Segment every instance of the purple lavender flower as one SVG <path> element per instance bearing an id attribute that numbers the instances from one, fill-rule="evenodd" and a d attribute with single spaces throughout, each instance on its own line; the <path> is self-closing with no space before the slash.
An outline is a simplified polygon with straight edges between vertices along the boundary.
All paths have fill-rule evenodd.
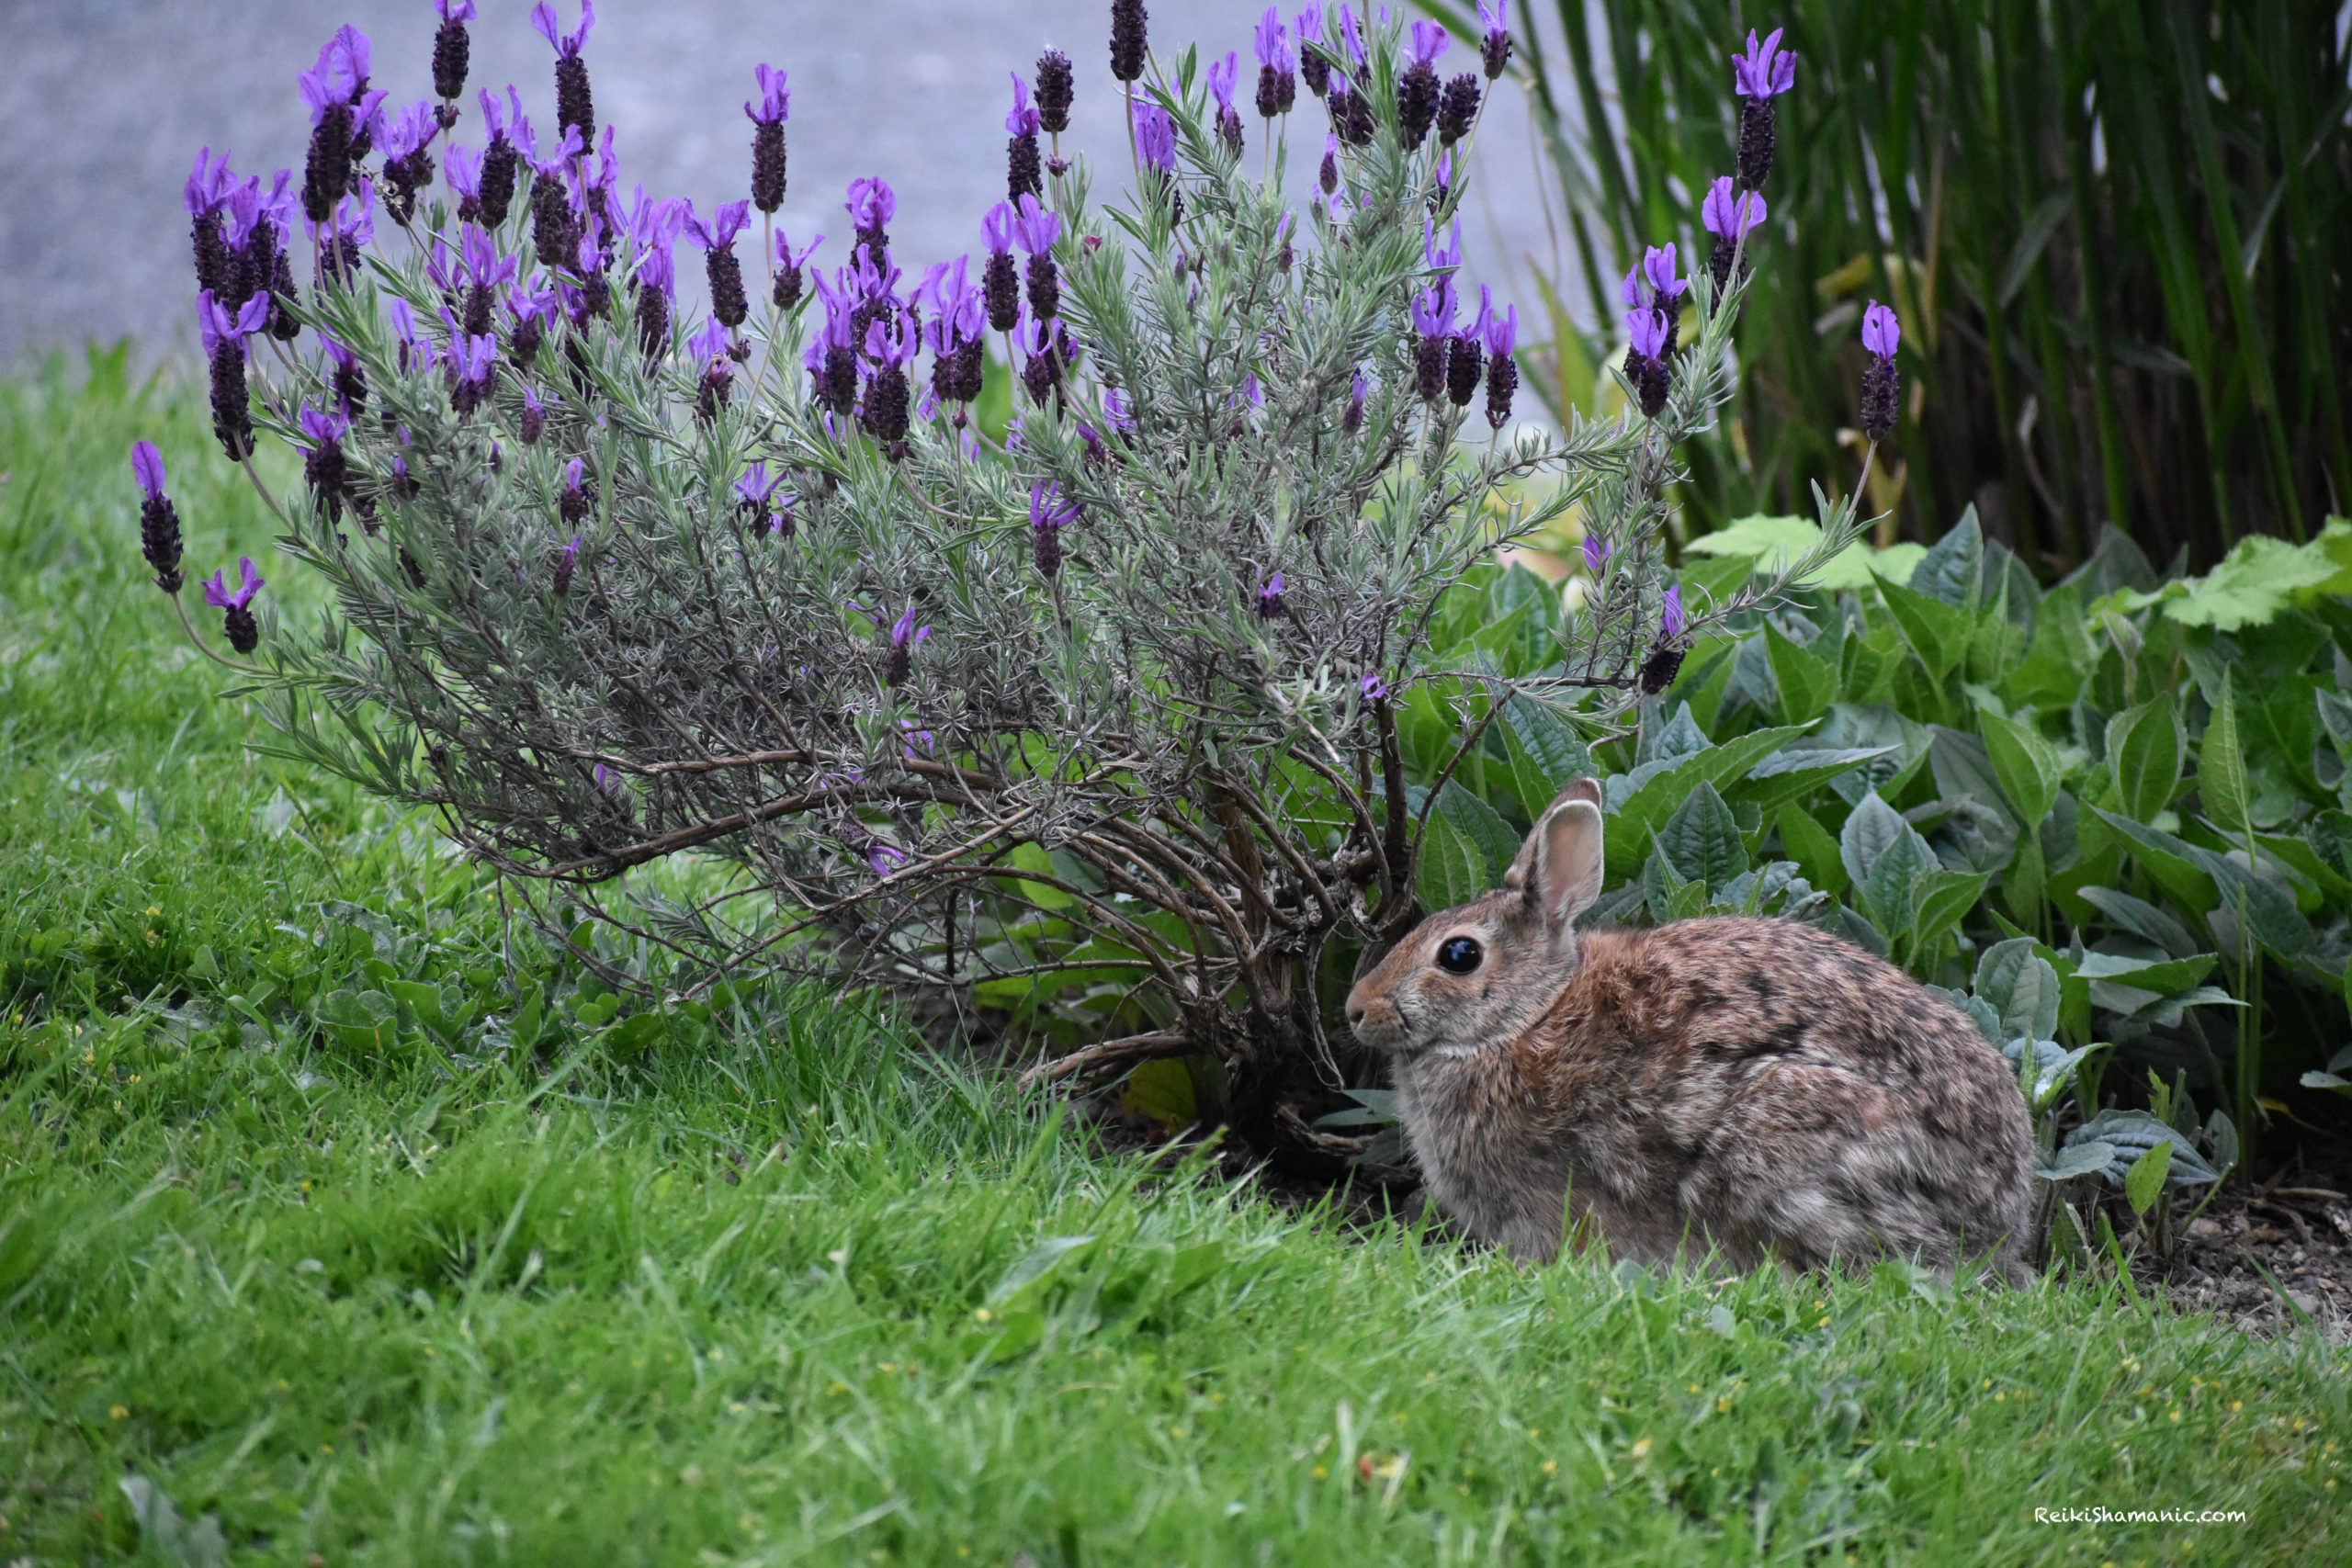
<path id="1" fill-rule="evenodd" d="M 1462 73 L 1446 84 L 1437 111 L 1435 125 L 1441 145 L 1451 148 L 1469 134 L 1476 121 L 1482 96 L 1479 80 L 1476 73 Z"/>
<path id="2" fill-rule="evenodd" d="M 1057 482 L 1041 479 L 1032 485 L 1029 513 L 1033 532 L 1033 560 L 1039 573 L 1049 580 L 1057 576 L 1062 561 L 1062 550 L 1059 539 L 1060 530 L 1078 519 L 1079 508 L 1064 500 Z"/>
<path id="3" fill-rule="evenodd" d="M 1582 558 L 1589 575 L 1596 581 L 1605 576 L 1609 560 L 1612 553 L 1612 547 L 1598 533 L 1587 531 L 1581 544 Z"/>
<path id="4" fill-rule="evenodd" d="M 1230 51 L 1220 60 L 1212 60 L 1206 71 L 1206 84 L 1216 103 L 1216 128 L 1220 143 L 1238 157 L 1243 148 L 1243 127 L 1233 99 L 1238 78 L 1238 57 L 1237 52 Z"/>
<path id="5" fill-rule="evenodd" d="M 1349 57 L 1360 73 L 1369 65 L 1366 48 L 1358 28 L 1352 7 L 1343 0 L 1337 7 L 1343 41 Z"/>
<path id="6" fill-rule="evenodd" d="M 1252 608 L 1259 616 L 1269 620 L 1281 618 L 1288 612 L 1284 595 L 1284 581 L 1283 572 L 1277 570 L 1254 592 Z"/>
<path id="7" fill-rule="evenodd" d="M 1626 320 L 1631 344 L 1623 370 L 1645 416 L 1655 419 L 1664 409 L 1669 388 L 1669 370 L 1664 356 L 1670 325 L 1667 313 L 1651 308 L 1636 308 L 1627 313 Z"/>
<path id="8" fill-rule="evenodd" d="M 1342 414 L 1341 428 L 1347 434 L 1352 435 L 1360 432 L 1363 423 L 1370 383 L 1364 371 L 1360 368 L 1355 371 L 1351 381 L 1350 397 Z"/>
<path id="9" fill-rule="evenodd" d="M 783 513 L 779 518 L 772 500 L 778 490 L 783 488 L 783 471 L 780 467 L 772 476 L 767 471 L 767 461 L 760 461 L 743 470 L 743 478 L 736 480 L 736 507 L 756 531 L 787 534 L 794 530 L 790 521 L 790 495 L 783 499 Z"/>
<path id="10" fill-rule="evenodd" d="M 298 424 L 308 444 L 300 448 L 305 456 L 305 479 L 330 525 L 340 520 L 348 470 L 341 442 L 351 427 L 348 418 L 338 410 L 322 411 L 304 406 L 299 412 Z"/>
<path id="11" fill-rule="evenodd" d="M 1037 139 L 1041 117 L 1039 111 L 1030 106 L 1027 84 L 1016 73 L 1011 73 L 1014 102 L 1004 121 L 1008 131 L 1008 199 L 1018 202 L 1024 196 L 1041 195 L 1043 190 L 1041 160 Z"/>
<path id="12" fill-rule="evenodd" d="M 1070 110 L 1074 101 L 1074 81 L 1072 64 L 1068 55 L 1057 50 L 1047 50 L 1040 55 L 1035 65 L 1036 100 L 1042 130 L 1055 136 L 1069 129 Z"/>
<path id="13" fill-rule="evenodd" d="M 1733 58 L 1736 94 L 1743 99 L 1736 164 L 1739 186 L 1749 191 L 1759 191 L 1769 176 L 1775 152 L 1774 97 L 1793 88 L 1796 56 L 1778 50 L 1783 29 L 1775 28 L 1759 46 L 1755 31 L 1749 31 L 1747 51 Z"/>
<path id="14" fill-rule="evenodd" d="M 1112 0 L 1109 52 L 1112 75 L 1120 82 L 1131 84 L 1142 75 L 1148 49 L 1148 14 L 1143 0 Z"/>
<path id="15" fill-rule="evenodd" d="M 1687 618 L 1678 587 L 1670 586 L 1665 590 L 1661 604 L 1661 636 L 1669 640 L 1681 638 L 1687 627 Z"/>
<path id="16" fill-rule="evenodd" d="M 1741 256 L 1744 237 L 1764 221 L 1767 214 L 1765 199 L 1758 192 L 1736 190 L 1733 177 L 1722 175 L 1713 182 L 1702 206 L 1702 225 L 1716 237 L 1709 259 L 1709 267 L 1718 297 L 1728 284 L 1735 257 Z M 1742 258 L 1742 276 L 1747 276 L 1747 262 Z"/>
<path id="17" fill-rule="evenodd" d="M 458 198 L 457 215 L 461 222 L 480 222 L 482 158 L 469 148 L 452 141 L 444 154 L 444 167 L 451 190 Z"/>
<path id="18" fill-rule="evenodd" d="M 503 224 L 509 212 L 514 192 L 520 159 L 519 142 L 533 141 L 527 119 L 522 115 L 518 95 L 510 84 L 506 93 L 511 108 L 513 135 L 509 135 L 509 122 L 502 117 L 499 100 L 486 90 L 478 94 L 489 139 L 482 157 L 478 220 L 493 229 Z"/>
<path id="19" fill-rule="evenodd" d="M 1453 278 L 1442 276 L 1429 288 L 1414 297 L 1410 309 L 1411 322 L 1419 337 L 1417 357 L 1416 389 L 1424 402 L 1433 403 L 1446 389 L 1447 344 L 1453 338 L 1456 301 Z"/>
<path id="20" fill-rule="evenodd" d="M 1506 0 L 1479 0 L 1477 8 L 1480 19 L 1486 29 L 1481 45 L 1481 56 L 1486 76 L 1490 80 L 1499 77 L 1508 64 L 1512 51 L 1512 40 L 1507 26 L 1505 12 Z"/>
<path id="21" fill-rule="evenodd" d="M 518 367 L 527 371 L 533 364 L 546 330 L 556 321 L 560 296 L 548 285 L 544 274 L 535 271 L 529 279 L 510 288 L 504 299 L 511 318 L 509 341 L 510 352 Z"/>
<path id="22" fill-rule="evenodd" d="M 553 570 L 551 587 L 559 598 L 567 595 L 577 569 L 577 563 L 582 542 L 577 534 L 559 552 Z"/>
<path id="23" fill-rule="evenodd" d="M 1400 131 L 1408 151 L 1419 149 L 1436 122 L 1443 92 L 1434 64 L 1451 41 L 1442 24 L 1419 20 L 1411 25 L 1407 63 L 1398 75 L 1396 87 Z"/>
<path id="24" fill-rule="evenodd" d="M 562 480 L 558 498 L 559 517 L 566 526 L 575 527 L 588 517 L 593 508 L 583 457 L 574 457 L 567 462 L 562 471 Z"/>
<path id="25" fill-rule="evenodd" d="M 916 609 L 910 604 L 885 634 L 884 677 L 886 686 L 898 687 L 910 676 L 913 649 L 932 635 L 929 625 L 915 626 Z M 850 607 L 871 620 L 879 631 L 882 627 L 882 613 L 853 603 Z"/>
<path id="26" fill-rule="evenodd" d="M 153 572 L 156 585 L 168 593 L 177 593 L 186 580 L 179 568 L 182 556 L 181 525 L 175 507 L 165 491 L 165 469 L 160 452 L 154 445 L 142 439 L 133 445 L 131 458 L 133 473 L 143 493 L 141 527 L 142 554 Z"/>
<path id="27" fill-rule="evenodd" d="M 1485 333 L 1488 356 L 1486 414 L 1491 428 L 1498 431 L 1509 420 L 1518 385 L 1518 373 L 1513 355 L 1517 331 L 1516 306 L 1510 306 L 1501 315 L 1490 317 Z"/>
<path id="28" fill-rule="evenodd" d="M 546 420 L 546 406 L 536 389 L 526 384 L 523 391 L 523 406 L 519 420 L 519 436 L 526 446 L 535 446 L 543 436 Z"/>
<path id="29" fill-rule="evenodd" d="M 761 96 L 757 101 L 747 101 L 743 110 L 754 124 L 752 150 L 752 203 L 764 213 L 773 214 L 782 204 L 786 191 L 786 140 L 784 126 L 787 118 L 790 95 L 786 72 L 760 62 L 755 68 L 755 78 Z"/>
<path id="30" fill-rule="evenodd" d="M 578 130 L 583 150 L 594 138 L 594 118 L 589 78 L 581 52 L 594 21 L 594 0 L 582 0 L 582 17 L 576 31 L 561 34 L 554 7 L 543 0 L 533 7 L 530 19 L 534 28 L 557 51 L 556 79 L 559 128 Z"/>
<path id="31" fill-rule="evenodd" d="M 920 340 L 903 321 L 892 324 L 878 317 L 868 323 L 863 345 L 869 369 L 859 417 L 864 427 L 894 460 L 903 455 L 905 438 L 909 429 L 911 389 L 906 371 L 919 351 Z"/>
<path id="32" fill-rule="evenodd" d="M 1015 240 L 1030 258 L 1026 265 L 1026 292 L 1032 314 L 1039 320 L 1050 320 L 1058 313 L 1058 280 L 1052 251 L 1062 231 L 1059 215 L 1040 206 L 1034 197 L 1023 197 L 1013 226 Z"/>
<path id="33" fill-rule="evenodd" d="M 1317 184 L 1324 195 L 1329 197 L 1336 194 L 1340 186 L 1341 177 L 1339 163 L 1340 142 L 1336 133 L 1327 132 L 1326 144 L 1317 175 Z"/>
<path id="34" fill-rule="evenodd" d="M 225 153 L 215 164 L 209 146 L 202 150 L 184 187 L 183 204 L 190 219 L 194 265 L 199 291 L 209 289 L 224 296 L 232 287 L 230 257 L 222 233 L 221 213 L 237 185 Z"/>
<path id="35" fill-rule="evenodd" d="M 498 345 L 494 336 L 465 334 L 455 321 L 445 364 L 454 411 L 462 415 L 470 413 L 490 400 Z"/>
<path id="36" fill-rule="evenodd" d="M 888 879 L 900 866 L 908 863 L 910 857 L 905 852 L 869 836 L 862 852 L 864 859 L 877 878 Z"/>
<path id="37" fill-rule="evenodd" d="M 1134 117 L 1138 152 L 1145 165 L 1166 178 L 1172 178 L 1176 171 L 1176 142 L 1173 124 L 1167 113 L 1157 104 L 1140 103 L 1135 107 Z"/>
<path id="38" fill-rule="evenodd" d="M 1883 442 L 1894 431 L 1897 417 L 1899 379 L 1894 362 L 1900 340 L 1900 322 L 1893 310 L 1873 299 L 1862 315 L 1861 342 L 1871 358 L 1865 367 L 1861 389 L 1860 421 L 1865 436 L 1874 444 Z"/>
<path id="39" fill-rule="evenodd" d="M 1369 703 L 1378 703 L 1385 700 L 1390 694 L 1392 688 L 1377 672 L 1366 672 L 1361 678 L 1358 684 L 1359 694 L 1363 701 Z"/>
<path id="40" fill-rule="evenodd" d="M 419 100 L 385 119 L 379 145 L 386 159 L 383 172 L 387 209 L 399 223 L 407 224 L 413 214 L 416 191 L 432 184 L 435 173 L 429 146 L 441 129 L 436 107 L 430 100 Z"/>
<path id="41" fill-rule="evenodd" d="M 730 401 L 734 341 L 726 324 L 714 315 L 689 340 L 688 350 L 701 368 L 698 384 L 695 420 L 706 427 L 715 423 L 719 413 Z"/>
<path id="42" fill-rule="evenodd" d="M 241 558 L 238 564 L 240 586 L 232 592 L 227 585 L 225 567 L 201 584 L 206 604 L 224 611 L 224 631 L 232 648 L 240 654 L 250 654 L 259 643 L 258 626 L 248 606 L 266 583 L 249 558 Z"/>
<path id="43" fill-rule="evenodd" d="M 845 206 L 854 226 L 856 241 L 873 255 L 876 265 L 883 265 L 888 248 L 887 224 L 896 216 L 896 194 L 888 185 L 878 178 L 867 177 L 851 181 Z"/>
<path id="44" fill-rule="evenodd" d="M 414 312 L 405 299 L 395 295 L 387 307 L 387 315 L 398 337 L 397 365 L 403 373 L 430 367 L 434 360 L 432 346 L 420 336 Z"/>
<path id="45" fill-rule="evenodd" d="M 773 297 L 778 308 L 788 310 L 797 306 L 802 297 L 805 282 L 804 267 L 812 254 L 824 242 L 824 235 L 817 235 L 806 247 L 795 252 L 786 235 L 780 231 L 775 234 L 776 267 Z"/>
<path id="46" fill-rule="evenodd" d="M 1456 408 L 1466 408 L 1476 396 L 1483 370 L 1483 339 L 1492 317 L 1491 289 L 1482 286 L 1479 311 L 1471 321 L 1454 328 L 1445 346 L 1445 389 L 1449 400 Z"/>
<path id="47" fill-rule="evenodd" d="M 940 264 L 930 269 L 917 297 L 924 311 L 922 333 L 934 355 L 932 394 L 941 400 L 968 404 L 979 396 L 984 385 L 984 334 L 988 324 L 981 289 L 967 282 L 968 256 L 960 256 L 952 264 Z"/>
<path id="48" fill-rule="evenodd" d="M 1295 17 L 1293 23 L 1293 32 L 1298 42 L 1300 57 L 1300 73 L 1312 93 L 1320 97 L 1328 94 L 1330 75 L 1330 60 L 1318 47 L 1325 35 L 1323 6 L 1319 4 L 1309 6 Z"/>
<path id="49" fill-rule="evenodd" d="M 305 221 L 318 253 L 318 287 L 351 287 L 358 276 L 361 254 L 373 242 L 374 182 L 361 179 L 356 195 L 345 196 L 339 203 L 328 224 L 322 226 Z"/>
<path id="50" fill-rule="evenodd" d="M 708 225 L 693 215 L 689 205 L 684 220 L 685 231 L 694 243 L 706 252 L 706 269 L 714 315 L 729 328 L 741 325 L 748 317 L 748 304 L 741 265 L 732 248 L 734 239 L 748 225 L 749 200 L 721 204 Z"/>
<path id="51" fill-rule="evenodd" d="M 324 223 L 348 187 L 362 127 L 371 118 L 381 96 L 366 94 L 368 45 L 365 35 L 345 28 L 322 47 L 315 67 L 298 77 L 298 85 L 312 116 L 313 130 L 307 158 L 301 201 L 307 217 L 314 223 Z"/>
<path id="52" fill-rule="evenodd" d="M 476 17 L 474 0 L 433 0 L 441 23 L 435 33 L 432 55 L 432 68 L 435 95 L 445 101 L 441 123 L 446 130 L 457 124 L 454 101 L 462 96 L 469 64 L 469 39 L 467 24 Z"/>
<path id="53" fill-rule="evenodd" d="M 245 372 L 245 338 L 266 326 L 271 308 L 271 298 L 264 293 L 245 302 L 233 315 L 216 301 L 212 292 L 207 289 L 198 299 L 199 321 L 210 374 L 210 400 L 215 433 L 231 461 L 243 462 L 253 452 L 250 399 Z"/>
<path id="54" fill-rule="evenodd" d="M 1255 27 L 1255 53 L 1261 66 L 1255 103 L 1261 117 L 1269 119 L 1290 111 L 1295 103 L 1297 64 L 1278 8 L 1270 6 Z"/>

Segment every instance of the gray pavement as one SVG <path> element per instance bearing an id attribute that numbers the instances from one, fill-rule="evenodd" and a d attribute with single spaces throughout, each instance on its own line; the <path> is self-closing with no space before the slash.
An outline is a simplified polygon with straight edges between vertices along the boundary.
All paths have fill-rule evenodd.
<path id="1" fill-rule="evenodd" d="M 240 175 L 300 166 L 309 124 L 294 81 L 340 22 L 357 24 L 375 42 L 374 80 L 401 104 L 428 95 L 434 15 L 429 0 L 0 0 L 0 367 L 50 348 L 131 335 L 143 361 L 191 354 L 195 339 L 183 183 L 198 147 L 228 150 Z M 1061 47 L 1078 67 L 1072 145 L 1095 157 L 1098 197 L 1123 175 L 1126 151 L 1106 52 L 1108 3 L 1094 0 L 604 0 L 587 51 L 599 124 L 617 125 L 624 183 L 711 206 L 746 194 L 752 65 L 764 60 L 790 72 L 791 181 L 781 221 L 788 233 L 847 236 L 840 193 L 854 176 L 879 175 L 899 192 L 893 250 L 912 265 L 978 247 L 979 214 L 1003 193 L 1007 72 L 1028 72 L 1041 47 Z M 1516 91 L 1506 84 L 1483 129 L 1479 187 L 1465 237 L 1473 271 L 1526 307 L 1535 299 L 1525 264 L 1551 254 L 1532 148 Z M 528 26 L 526 0 L 480 0 L 469 87 L 518 85 L 536 124 L 552 123 L 551 50 Z M 1254 83 L 1250 30 L 1265 0 L 1152 0 L 1152 41 L 1165 61 L 1185 41 L 1242 52 L 1245 84 Z M 1293 182 L 1303 197 L 1324 131 L 1319 105 L 1294 116 Z M 478 114 L 469 103 L 458 137 L 478 146 Z M 1467 70 L 1469 52 L 1457 43 L 1443 63 Z M 838 265 L 846 247 L 831 242 L 820 258 Z M 559 0 L 567 28 L 578 0 Z M 1246 114 L 1252 147 L 1263 122 Z"/>

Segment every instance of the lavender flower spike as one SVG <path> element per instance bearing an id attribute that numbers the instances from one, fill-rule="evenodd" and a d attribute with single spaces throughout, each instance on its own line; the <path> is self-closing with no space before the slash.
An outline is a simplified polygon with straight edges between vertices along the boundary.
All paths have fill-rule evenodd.
<path id="1" fill-rule="evenodd" d="M 1687 629 L 1688 621 L 1678 587 L 1670 585 L 1665 592 L 1661 604 L 1661 636 L 1669 640 L 1680 638 Z"/>
<path id="2" fill-rule="evenodd" d="M 1489 357 L 1487 379 L 1487 415 L 1490 427 L 1498 431 L 1509 421 L 1520 378 L 1513 355 L 1517 327 L 1516 306 L 1510 306 L 1500 315 L 1490 316 L 1485 335 Z"/>
<path id="3" fill-rule="evenodd" d="M 790 94 L 786 73 L 762 62 L 755 67 L 755 80 L 761 95 L 757 102 L 746 101 L 743 110 L 753 122 L 752 201 L 763 213 L 773 214 L 782 205 L 786 190 L 786 143 L 784 125 L 788 117 Z"/>
<path id="4" fill-rule="evenodd" d="M 1793 88 L 1796 56 L 1778 51 L 1783 30 L 1776 29 L 1759 45 L 1752 29 L 1746 52 L 1733 58 L 1736 92 L 1742 101 L 1736 155 L 1736 172 L 1740 188 L 1758 192 L 1769 177 L 1773 160 L 1776 130 L 1772 98 Z"/>
<path id="5" fill-rule="evenodd" d="M 1900 342 L 1900 325 L 1894 310 L 1872 299 L 1864 313 L 1861 331 L 1862 344 L 1871 357 L 1863 373 L 1859 419 L 1865 436 L 1874 444 L 1884 441 L 1894 431 L 1897 418 L 1899 378 L 1894 360 Z"/>
<path id="6" fill-rule="evenodd" d="M 1498 78 L 1508 65 L 1512 47 L 1512 40 L 1507 26 L 1504 0 L 1479 0 L 1477 7 L 1480 19 L 1486 29 L 1481 43 L 1481 56 L 1486 76 L 1490 80 Z"/>
<path id="7" fill-rule="evenodd" d="M 241 654 L 250 654 L 259 643 L 258 626 L 248 606 L 266 582 L 249 558 L 239 558 L 240 587 L 233 591 L 227 587 L 225 567 L 201 585 L 207 605 L 224 611 L 224 632 L 234 649 Z"/>
<path id="8" fill-rule="evenodd" d="M 1255 591 L 1252 606 L 1257 615 L 1266 619 L 1279 619 L 1286 614 L 1287 607 L 1284 596 L 1284 580 L 1283 572 L 1277 570 Z"/>
<path id="9" fill-rule="evenodd" d="M 1167 176 L 1172 176 L 1176 170 L 1176 150 L 1174 127 L 1168 114 L 1157 104 L 1140 103 L 1136 106 L 1134 116 L 1138 150 L 1145 165 Z"/>
<path id="10" fill-rule="evenodd" d="M 1278 8 L 1270 6 L 1255 27 L 1255 53 L 1261 67 L 1255 104 L 1262 118 L 1271 118 L 1288 112 L 1295 106 L 1296 86 L 1296 62 Z"/>
<path id="11" fill-rule="evenodd" d="M 1042 479 L 1032 486 L 1029 513 L 1033 532 L 1033 560 L 1040 574 L 1050 580 L 1057 575 L 1063 558 L 1058 532 L 1077 519 L 1079 513 L 1076 506 L 1064 501 L 1057 482 Z"/>
<path id="12" fill-rule="evenodd" d="M 181 526 L 175 508 L 165 491 L 165 469 L 160 452 L 154 445 L 142 439 L 133 445 L 131 461 L 134 475 L 143 492 L 141 510 L 141 545 L 142 554 L 154 573 L 155 584 L 168 593 L 177 593 L 186 580 L 179 569 L 182 551 Z"/>
<path id="13" fill-rule="evenodd" d="M 1612 550 L 1611 545 L 1597 533 L 1587 532 L 1581 543 L 1582 558 L 1589 575 L 1597 580 L 1604 576 Z"/>
<path id="14" fill-rule="evenodd" d="M 582 19 L 575 32 L 560 33 L 553 6 L 542 0 L 531 11 L 531 25 L 557 50 L 556 76 L 559 129 L 578 129 L 583 151 L 594 139 L 594 116 L 588 75 L 581 52 L 594 20 L 594 0 L 582 0 Z"/>
<path id="15" fill-rule="evenodd" d="M 1718 296 L 1729 280 L 1733 262 L 1746 236 L 1766 220 L 1765 197 L 1754 191 L 1738 191 L 1732 176 L 1721 176 L 1713 182 L 1702 205 L 1702 225 L 1716 238 L 1709 258 L 1709 266 Z"/>
<path id="16" fill-rule="evenodd" d="M 1014 103 L 1005 120 L 1008 135 L 1008 199 L 1015 201 L 1043 193 L 1043 169 L 1037 138 L 1042 118 L 1040 111 L 1030 105 L 1027 84 L 1016 73 L 1011 73 Z"/>

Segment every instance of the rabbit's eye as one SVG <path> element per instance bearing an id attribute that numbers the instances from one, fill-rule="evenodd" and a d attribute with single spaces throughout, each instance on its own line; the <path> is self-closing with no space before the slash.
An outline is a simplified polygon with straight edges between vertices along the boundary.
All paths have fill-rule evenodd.
<path id="1" fill-rule="evenodd" d="M 1464 936 L 1459 936 L 1443 942 L 1436 953 L 1437 965 L 1450 974 L 1467 975 L 1476 971 L 1483 961 L 1483 948 L 1476 940 Z"/>

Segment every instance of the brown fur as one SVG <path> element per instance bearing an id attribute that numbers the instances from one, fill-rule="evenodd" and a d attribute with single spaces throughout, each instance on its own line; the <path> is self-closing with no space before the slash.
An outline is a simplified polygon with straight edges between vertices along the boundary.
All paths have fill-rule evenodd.
<path id="1" fill-rule="evenodd" d="M 1347 1011 L 1361 1040 L 1392 1056 L 1403 1129 L 1436 1202 L 1469 1230 L 1527 1260 L 1551 1259 L 1573 1223 L 1620 1256 L 1659 1264 L 1713 1249 L 1737 1268 L 1775 1258 L 1803 1269 L 1894 1253 L 1945 1269 L 1963 1255 L 1987 1254 L 2015 1280 L 2031 1199 L 2032 1144 L 2022 1099 L 2002 1057 L 1958 1010 L 1884 962 L 1807 925 L 1764 919 L 1699 919 L 1648 931 L 1576 933 L 1572 921 L 1599 892 L 1602 831 L 1597 790 L 1582 780 L 1545 812 L 1501 891 L 1426 919 L 1353 988 Z M 1472 936 L 1486 951 L 1476 972 L 1458 976 L 1437 966 L 1438 950 L 1453 936 Z"/>

